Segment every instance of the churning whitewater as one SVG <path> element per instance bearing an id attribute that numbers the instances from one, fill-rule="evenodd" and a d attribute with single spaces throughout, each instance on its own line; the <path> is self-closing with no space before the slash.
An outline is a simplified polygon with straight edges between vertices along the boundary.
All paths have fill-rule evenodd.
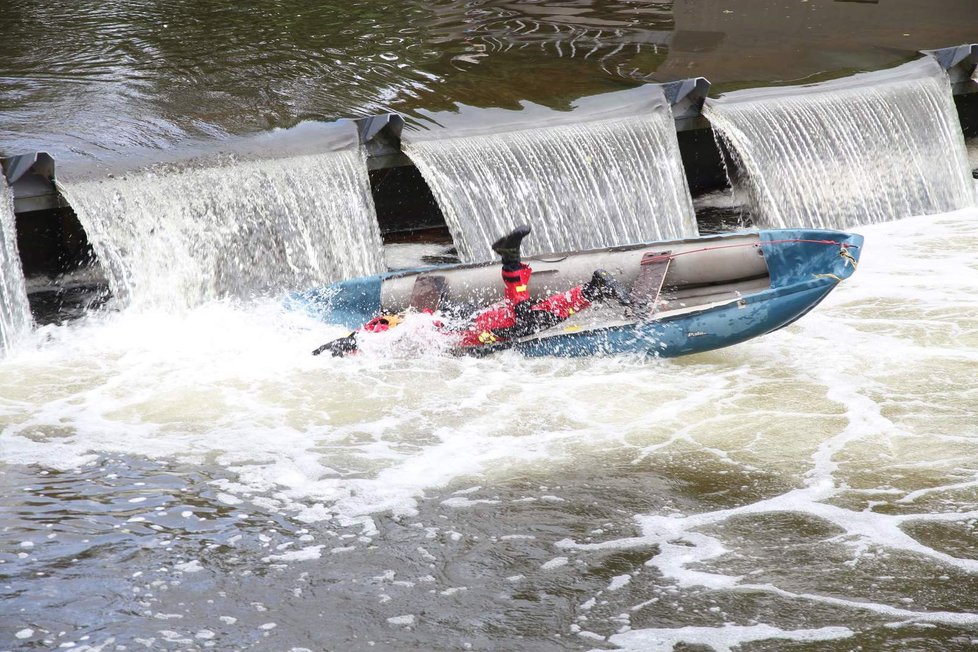
<path id="1" fill-rule="evenodd" d="M 857 228 L 867 238 L 859 271 L 805 318 L 781 331 L 732 348 L 675 360 L 611 358 L 593 360 L 525 359 L 509 354 L 477 360 L 430 354 L 316 359 L 308 351 L 340 332 L 271 301 L 212 300 L 179 315 L 152 308 L 96 313 L 72 324 L 42 326 L 0 361 L 0 422 L 6 494 L 20 496 L 0 514 L 6 614 L 0 641 L 94 650 L 127 647 L 307 649 L 340 647 L 671 650 L 674 643 L 703 644 L 721 651 L 752 642 L 837 642 L 841 650 L 886 640 L 900 647 L 921 631 L 966 645 L 978 627 L 978 563 L 971 547 L 978 524 L 978 419 L 973 373 L 978 357 L 978 210 L 967 210 Z M 73 595 L 85 595 L 83 606 L 67 607 Z"/>

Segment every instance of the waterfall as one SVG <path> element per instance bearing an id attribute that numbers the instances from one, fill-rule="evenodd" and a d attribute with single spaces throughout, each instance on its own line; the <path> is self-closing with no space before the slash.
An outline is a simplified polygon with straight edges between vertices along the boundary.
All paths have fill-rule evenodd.
<path id="1" fill-rule="evenodd" d="M 0 172 L 0 353 L 10 347 L 30 330 L 32 323 L 25 282 L 17 245 L 13 194 L 6 181 L 4 175 Z"/>
<path id="2" fill-rule="evenodd" d="M 75 181 L 62 175 L 58 178 L 63 193 L 77 212 L 107 276 L 114 295 L 121 304 L 174 308 L 191 307 L 213 298 L 246 297 L 317 286 L 339 278 L 376 273 L 383 269 L 381 239 L 374 212 L 364 155 L 351 140 L 345 149 L 281 158 L 242 160 L 236 156 L 178 165 L 160 165 L 125 175 Z"/>
<path id="3" fill-rule="evenodd" d="M 440 128 L 403 133 L 404 149 L 418 167 L 440 205 L 461 257 L 469 262 L 493 259 L 490 243 L 516 225 L 530 222 L 534 230 L 524 246 L 525 254 L 558 252 L 697 235 L 695 217 L 681 161 L 671 109 L 658 86 L 650 86 L 580 101 L 571 112 L 558 112 L 527 104 L 522 111 L 468 109 L 461 114 L 466 124 L 452 129 L 452 115 L 434 116 Z"/>
<path id="4" fill-rule="evenodd" d="M 944 212 L 971 206 L 975 199 L 965 146 L 947 76 L 935 61 L 929 57 L 890 70 L 856 75 L 849 78 L 806 86 L 737 91 L 707 102 L 704 111 L 725 146 L 732 164 L 731 183 L 748 197 L 754 219 L 758 226 L 844 228 L 909 216 Z"/>

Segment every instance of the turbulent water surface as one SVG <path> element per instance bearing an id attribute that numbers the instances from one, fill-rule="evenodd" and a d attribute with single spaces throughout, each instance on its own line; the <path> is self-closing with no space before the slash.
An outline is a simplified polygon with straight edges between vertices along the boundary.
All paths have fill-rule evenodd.
<path id="1" fill-rule="evenodd" d="M 413 127 L 464 106 L 511 110 L 533 103 L 562 113 L 580 98 L 648 83 L 706 75 L 717 90 L 809 81 L 890 67 L 918 57 L 917 50 L 970 42 L 978 24 L 972 0 L 862 2 L 530 0 L 300 2 L 157 0 L 0 1 L 0 155 L 50 151 L 106 266 L 124 309 L 85 310 L 93 269 L 68 278 L 81 292 L 74 311 L 53 309 L 0 357 L 0 650 L 591 650 L 737 650 L 963 649 L 978 642 L 978 398 L 973 377 L 978 354 L 978 212 L 973 209 L 858 228 L 867 238 L 860 269 L 812 313 L 787 329 L 733 348 L 680 359 L 457 359 L 410 347 L 338 360 L 308 353 L 341 331 L 284 308 L 277 289 L 376 267 L 376 233 L 357 229 L 369 199 L 346 211 L 341 198 L 366 193 L 362 160 L 327 161 L 268 146 L 269 165 L 223 158 L 237 137 L 313 122 L 399 110 Z M 132 175 L 71 180 L 71 172 L 94 162 L 119 164 Z M 277 280 L 271 285 L 253 241 L 274 242 Z M 367 258 L 319 257 L 348 235 Z M 309 202 L 327 183 L 338 183 L 326 221 Z M 234 168 L 164 163 L 203 153 Z M 388 253 L 388 266 L 410 266 L 408 246 Z M 27 281 L 38 313 L 46 277 Z M 11 250 L 10 215 L 4 215 L 3 250 Z M 336 171 L 355 168 L 358 180 L 345 184 Z M 726 195 L 699 203 L 729 205 Z"/>
<path id="2" fill-rule="evenodd" d="M 814 312 L 782 331 L 727 350 L 675 360 L 458 359 L 436 356 L 313 358 L 308 351 L 337 332 L 271 302 L 210 302 L 180 316 L 137 310 L 96 314 L 65 326 L 44 326 L 0 363 L 3 501 L 0 516 L 1 648 L 148 649 L 669 649 L 678 641 L 724 649 L 957 649 L 972 644 L 978 631 L 978 474 L 978 414 L 973 374 L 978 355 L 978 212 L 971 210 L 860 228 L 867 241 L 859 271 Z"/>

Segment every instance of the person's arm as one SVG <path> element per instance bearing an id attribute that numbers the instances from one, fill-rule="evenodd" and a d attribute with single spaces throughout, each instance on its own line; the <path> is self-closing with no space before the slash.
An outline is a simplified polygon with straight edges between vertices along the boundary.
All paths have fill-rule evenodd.
<path id="1" fill-rule="evenodd" d="M 319 347 L 312 352 L 312 355 L 317 356 L 328 350 L 330 351 L 333 357 L 341 357 L 352 354 L 357 351 L 356 331 L 346 336 L 329 342 Z"/>

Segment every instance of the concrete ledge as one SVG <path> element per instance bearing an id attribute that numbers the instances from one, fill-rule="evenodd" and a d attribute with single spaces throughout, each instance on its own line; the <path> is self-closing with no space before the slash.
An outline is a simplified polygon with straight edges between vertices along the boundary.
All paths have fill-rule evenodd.
<path id="1" fill-rule="evenodd" d="M 935 58 L 948 74 L 952 87 L 952 91 L 956 96 L 978 92 L 978 82 L 975 78 L 976 68 L 978 64 L 978 44 L 967 44 L 934 50 L 925 50 L 920 53 Z"/>
<path id="2" fill-rule="evenodd" d="M 19 155 L 0 159 L 0 167 L 13 193 L 16 214 L 63 207 L 65 203 L 54 186 L 55 164 L 54 158 L 42 151 L 30 154 Z"/>

